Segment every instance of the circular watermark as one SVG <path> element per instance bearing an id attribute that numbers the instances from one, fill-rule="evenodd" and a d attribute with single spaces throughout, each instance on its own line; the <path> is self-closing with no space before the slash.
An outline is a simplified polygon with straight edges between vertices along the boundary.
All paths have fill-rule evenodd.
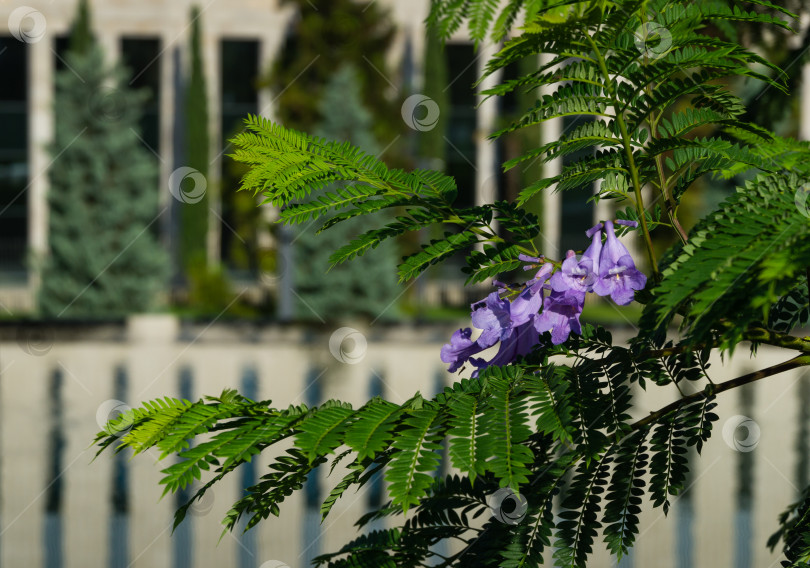
<path id="1" fill-rule="evenodd" d="M 175 199 L 181 203 L 194 204 L 200 202 L 203 198 L 207 189 L 207 181 L 204 175 L 193 167 L 183 166 L 174 170 L 169 177 L 168 183 L 170 192 Z"/>
<path id="2" fill-rule="evenodd" d="M 259 568 L 291 568 L 287 564 L 281 561 L 277 560 L 270 560 L 261 564 Z"/>
<path id="3" fill-rule="evenodd" d="M 88 103 L 92 115 L 108 122 L 120 122 L 130 111 L 128 104 L 127 97 L 119 90 L 112 87 L 102 87 L 91 96 Z"/>
<path id="4" fill-rule="evenodd" d="M 796 191 L 794 197 L 794 203 L 800 213 L 810 219 L 810 205 L 808 202 L 808 197 L 810 197 L 810 184 L 802 184 Z"/>
<path id="5" fill-rule="evenodd" d="M 39 41 L 44 37 L 47 25 L 45 17 L 40 11 L 28 6 L 21 6 L 12 11 L 8 19 L 8 27 L 9 31 L 14 38 L 24 43 L 35 43 Z"/>
<path id="6" fill-rule="evenodd" d="M 53 332 L 46 328 L 18 328 L 16 335 L 17 342 L 22 351 L 29 355 L 36 356 L 42 356 L 47 354 L 51 349 L 53 345 Z"/>
<path id="7" fill-rule="evenodd" d="M 367 341 L 364 335 L 357 330 L 349 327 L 341 327 L 331 334 L 329 341 L 329 348 L 330 352 L 334 358 L 341 362 L 349 364 L 357 364 L 364 358 L 367 348 Z"/>
<path id="8" fill-rule="evenodd" d="M 650 59 L 658 59 L 665 56 L 672 47 L 672 36 L 668 29 L 662 25 L 655 22 L 646 22 L 637 28 L 634 34 L 634 43 L 639 52 Z"/>
<path id="9" fill-rule="evenodd" d="M 281 243 L 274 248 L 273 265 L 259 271 L 259 279 L 262 284 L 266 286 L 274 286 L 278 284 L 292 264 L 289 259 L 290 252 L 290 247 Z M 293 230 L 288 227 L 284 227 L 285 231 Z"/>
<path id="10" fill-rule="evenodd" d="M 725 442 L 730 448 L 740 452 L 751 452 L 756 448 L 760 440 L 761 432 L 759 425 L 751 418 L 741 415 L 735 415 L 726 420 L 723 426 L 722 435 Z"/>
<path id="11" fill-rule="evenodd" d="M 516 525 L 520 523 L 526 515 L 528 508 L 528 502 L 525 496 L 516 494 L 511 488 L 502 488 L 497 491 L 488 497 L 487 501 L 492 516 L 502 523 L 509 525 Z"/>
<path id="12" fill-rule="evenodd" d="M 439 121 L 440 111 L 438 104 L 434 100 L 427 96 L 422 94 L 415 94 L 408 97 L 403 103 L 401 110 L 401 114 L 404 121 L 410 128 L 419 131 L 428 131 L 433 129 Z M 417 109 L 421 108 L 425 111 L 419 112 L 420 116 L 423 112 L 425 116 L 417 117 Z"/>
<path id="13" fill-rule="evenodd" d="M 213 509 L 215 497 L 213 490 L 209 489 L 195 500 L 188 508 L 187 513 L 193 516 L 200 517 L 206 516 Z"/>
<path id="14" fill-rule="evenodd" d="M 133 416 L 129 412 L 133 409 L 121 400 L 111 399 L 104 402 L 97 408 L 96 419 L 99 428 L 111 436 L 120 437 L 124 435 L 131 429 L 133 422 Z M 125 418 L 119 422 L 111 423 L 113 421 L 117 420 L 123 416 Z"/>

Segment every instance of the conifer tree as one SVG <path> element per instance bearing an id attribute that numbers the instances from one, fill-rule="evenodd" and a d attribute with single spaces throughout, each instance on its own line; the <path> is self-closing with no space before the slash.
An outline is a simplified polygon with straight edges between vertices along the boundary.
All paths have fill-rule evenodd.
<path id="1" fill-rule="evenodd" d="M 319 111 L 326 86 L 337 69 L 346 63 L 354 66 L 362 85 L 361 100 L 374 118 L 373 132 L 378 140 L 392 141 L 402 129 L 399 106 L 401 102 L 392 98 L 391 82 L 395 77 L 387 70 L 385 57 L 394 38 L 394 29 L 381 4 L 357 2 L 353 0 L 282 0 L 283 4 L 295 6 L 300 12 L 288 41 L 269 73 L 266 83 L 276 95 L 277 114 L 281 122 L 295 128 L 311 130 L 321 123 L 325 118 Z"/>
<path id="2" fill-rule="evenodd" d="M 190 73 L 186 95 L 185 119 L 186 133 L 186 165 L 197 170 L 204 176 L 208 174 L 210 139 L 208 124 L 208 112 L 206 86 L 201 50 L 200 15 L 199 8 L 195 6 L 191 14 L 191 33 L 190 48 L 191 58 Z M 180 252 L 182 268 L 188 273 L 190 264 L 206 266 L 209 202 L 208 192 L 205 192 L 198 201 L 181 204 Z"/>
<path id="3" fill-rule="evenodd" d="M 146 310 L 153 306 L 166 274 L 167 258 L 154 235 L 158 215 L 157 166 L 139 140 L 137 130 L 145 93 L 128 89 L 121 70 L 106 66 L 101 48 L 92 38 L 88 5 L 81 3 L 66 57 L 68 68 L 57 73 L 55 101 L 55 139 L 50 151 L 55 159 L 49 171 L 49 254 L 44 261 L 39 299 L 40 312 L 46 317 L 111 317 Z"/>
<path id="4" fill-rule="evenodd" d="M 293 272 L 293 287 L 296 299 L 294 316 L 299 319 L 334 320 L 342 317 L 363 316 L 374 318 L 394 315 L 391 306 L 398 294 L 395 272 L 398 256 L 393 242 L 383 243 L 375 257 L 359 257 L 355 262 L 339 266 L 327 271 L 332 250 L 323 245 L 323 236 L 315 233 L 326 219 L 320 219 L 316 222 L 295 227 L 295 260 Z M 371 113 L 363 106 L 357 71 L 353 66 L 345 66 L 337 71 L 325 90 L 319 111 L 325 119 L 316 131 L 317 135 L 330 139 L 348 141 L 369 153 L 378 153 L 380 149 L 371 132 L 373 123 Z M 383 219 L 358 218 L 340 224 L 329 230 L 335 243 L 345 242 Z M 335 191 L 330 187 L 325 191 Z"/>
<path id="5" fill-rule="evenodd" d="M 90 50 L 95 42 L 95 39 L 92 33 L 90 21 L 90 14 L 87 0 L 80 0 L 77 11 L 76 19 L 73 26 L 69 40 L 69 48 L 72 52 L 84 54 Z"/>
<path id="6" fill-rule="evenodd" d="M 441 115 L 433 128 L 418 133 L 420 158 L 431 160 L 429 166 L 433 169 L 444 170 L 446 162 L 446 126 L 449 119 L 450 105 L 448 89 L 448 75 L 447 62 L 443 43 L 439 37 L 437 30 L 431 27 L 427 30 L 424 54 L 424 75 L 423 94 L 435 102 L 440 111 Z"/>

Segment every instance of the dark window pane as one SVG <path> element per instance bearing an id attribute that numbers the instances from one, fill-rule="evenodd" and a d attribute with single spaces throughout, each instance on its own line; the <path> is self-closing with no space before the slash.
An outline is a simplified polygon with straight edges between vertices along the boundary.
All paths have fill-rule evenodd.
<path id="1" fill-rule="evenodd" d="M 501 200 L 514 201 L 523 187 L 523 180 L 521 174 L 526 165 L 524 163 L 506 172 L 503 171 L 502 164 L 507 161 L 516 158 L 526 151 L 522 137 L 523 132 L 521 131 L 500 136 L 493 144 L 496 156 L 497 178 L 496 199 Z M 519 108 L 519 98 L 514 90 L 504 95 L 497 97 L 494 102 L 498 105 L 498 121 L 495 125 L 495 130 L 503 128 L 509 124 L 526 109 Z M 517 79 L 520 75 L 520 68 L 517 61 L 505 67 L 499 80 L 503 84 L 509 80 Z"/>
<path id="2" fill-rule="evenodd" d="M 476 157 L 475 134 L 477 126 L 477 116 L 474 83 L 476 79 L 476 58 L 472 44 L 447 44 L 445 50 L 448 63 L 448 74 L 450 85 L 448 89 L 450 102 L 450 119 L 448 123 L 447 137 L 449 141 L 447 151 L 447 173 L 456 179 L 459 191 L 456 205 L 461 207 L 473 205 L 475 200 L 476 173 L 475 168 Z"/>
<path id="3" fill-rule="evenodd" d="M 144 143 L 148 145 L 153 153 L 160 153 L 160 103 L 159 99 L 160 87 L 160 54 L 161 44 L 158 38 L 125 38 L 121 40 L 121 62 L 127 69 L 127 82 L 131 88 L 140 89 L 145 89 L 148 94 L 140 124 L 140 135 Z"/>
<path id="4" fill-rule="evenodd" d="M 256 232 L 259 212 L 251 193 L 236 191 L 244 170 L 232 160 L 223 154 L 222 161 L 222 211 L 221 244 L 222 258 L 229 270 L 246 276 L 258 272 L 257 236 Z M 243 121 L 248 113 L 258 114 L 258 97 L 256 81 L 259 70 L 259 42 L 251 40 L 226 40 L 221 43 L 221 62 L 220 83 L 222 98 L 220 113 L 221 118 L 222 148 L 228 148 L 228 140 L 242 128 Z"/>
<path id="5" fill-rule="evenodd" d="M 0 271 L 5 279 L 12 275 L 23 277 L 25 252 L 27 244 L 27 196 L 25 192 L 29 178 L 28 155 L 28 79 L 27 66 L 28 56 L 27 45 L 11 37 L 0 37 L 0 125 L 0 219 Z"/>
<path id="6" fill-rule="evenodd" d="M 54 46 L 55 66 L 55 71 L 60 71 L 66 68 L 65 54 L 68 52 L 70 41 L 68 35 L 60 35 L 55 38 Z"/>
<path id="7" fill-rule="evenodd" d="M 593 195 L 593 184 L 589 183 L 576 188 L 569 189 L 562 192 L 560 246 L 560 257 L 564 256 L 564 252 L 570 249 L 581 250 L 587 247 L 589 243 L 584 233 L 592 225 L 593 215 L 593 202 L 587 202 Z M 590 116 L 563 117 L 563 131 L 568 132 L 588 121 L 592 120 Z M 570 165 L 587 154 L 593 154 L 593 149 L 589 148 L 563 156 L 563 166 Z"/>

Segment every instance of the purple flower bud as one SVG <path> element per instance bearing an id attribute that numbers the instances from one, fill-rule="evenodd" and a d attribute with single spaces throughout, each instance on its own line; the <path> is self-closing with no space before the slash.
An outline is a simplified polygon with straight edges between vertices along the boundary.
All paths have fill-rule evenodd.
<path id="1" fill-rule="evenodd" d="M 526 286 L 531 288 L 534 293 L 540 293 L 544 288 L 544 286 L 549 279 L 554 267 L 551 263 L 545 263 L 538 271 L 535 275 L 534 278 L 526 282 Z"/>
<path id="2" fill-rule="evenodd" d="M 534 264 L 538 264 L 542 262 L 543 256 L 537 257 L 533 257 L 519 252 L 518 259 L 521 261 L 528 263 Z"/>
<path id="3" fill-rule="evenodd" d="M 583 259 L 586 258 L 590 259 L 592 264 L 592 271 L 595 275 L 598 273 L 599 261 L 602 249 L 602 235 L 601 231 L 596 231 L 591 235 L 592 241 L 591 245 L 586 250 L 583 254 Z"/>
<path id="4" fill-rule="evenodd" d="M 590 238 L 596 233 L 601 231 L 603 227 L 603 223 L 601 222 L 586 231 L 586 235 L 589 239 Z"/>
<path id="5" fill-rule="evenodd" d="M 599 257 L 598 277 L 593 285 L 593 291 L 600 296 L 610 296 L 618 305 L 626 305 L 633 301 L 634 291 L 643 289 L 646 283 L 646 276 L 636 269 L 634 262 L 627 249 L 618 240 L 614 232 L 612 221 L 605 221 L 606 240 Z"/>

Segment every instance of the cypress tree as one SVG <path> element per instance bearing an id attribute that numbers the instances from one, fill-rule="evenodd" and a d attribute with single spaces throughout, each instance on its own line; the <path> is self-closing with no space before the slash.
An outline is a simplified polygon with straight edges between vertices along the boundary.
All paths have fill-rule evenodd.
<path id="1" fill-rule="evenodd" d="M 334 320 L 347 317 L 390 317 L 394 315 L 392 304 L 397 297 L 398 291 L 395 275 L 397 256 L 393 243 L 389 241 L 363 256 L 329 270 L 329 257 L 336 243 L 345 243 L 358 234 L 384 222 L 383 218 L 370 219 L 359 217 L 338 224 L 318 236 L 314 233 L 327 219 L 321 218 L 310 224 L 296 226 L 295 257 L 293 272 L 293 288 L 295 292 L 295 318 L 307 320 Z M 324 120 L 313 134 L 332 140 L 349 141 L 367 152 L 375 154 L 381 149 L 372 134 L 373 119 L 371 113 L 363 106 L 358 73 L 354 67 L 347 65 L 338 70 L 327 86 L 320 107 Z"/>
<path id="2" fill-rule="evenodd" d="M 74 53 L 85 54 L 90 51 L 95 43 L 95 39 L 92 32 L 90 20 L 90 14 L 87 0 L 80 0 L 77 10 L 77 15 L 72 27 L 69 39 L 69 50 Z"/>
<path id="3" fill-rule="evenodd" d="M 186 165 L 195 169 L 207 177 L 209 162 L 210 136 L 208 126 L 208 111 L 206 85 L 201 50 L 200 16 L 199 7 L 192 7 L 190 46 L 191 61 L 185 108 L 186 118 L 185 122 L 186 132 Z M 180 218 L 181 225 L 180 238 L 180 249 L 181 265 L 188 276 L 192 264 L 205 268 L 207 261 L 207 247 L 209 198 L 207 190 L 200 200 L 193 203 L 182 203 Z"/>
<path id="4" fill-rule="evenodd" d="M 425 167 L 440 170 L 444 170 L 446 162 L 446 124 L 449 119 L 450 103 L 448 89 L 448 75 L 447 62 L 443 44 L 438 35 L 437 31 L 428 27 L 423 61 L 424 67 L 424 75 L 423 94 L 433 100 L 438 106 L 440 113 L 439 120 L 432 129 L 418 132 L 419 150 L 420 157 L 428 162 Z"/>
<path id="5" fill-rule="evenodd" d="M 49 317 L 109 317 L 147 310 L 154 305 L 157 293 L 164 285 L 168 258 L 154 235 L 158 215 L 157 168 L 154 159 L 140 143 L 137 131 L 145 93 L 129 89 L 121 69 L 106 68 L 102 50 L 92 38 L 87 3 L 81 3 L 70 45 L 80 46 L 65 55 L 69 68 L 57 73 L 55 100 L 55 138 L 50 150 L 55 159 L 49 171 L 49 254 L 44 261 L 39 298 L 40 313 Z"/>

